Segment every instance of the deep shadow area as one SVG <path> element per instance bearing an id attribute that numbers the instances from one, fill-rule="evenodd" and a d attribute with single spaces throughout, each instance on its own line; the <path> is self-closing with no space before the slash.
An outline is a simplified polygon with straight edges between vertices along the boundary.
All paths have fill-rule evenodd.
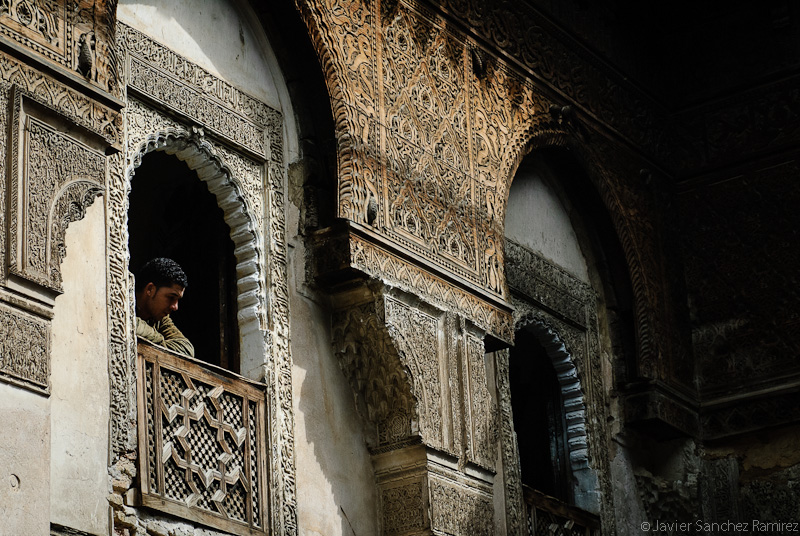
<path id="1" fill-rule="evenodd" d="M 514 426 L 518 441 L 522 480 L 523 484 L 568 503 L 572 503 L 571 489 L 561 388 L 551 361 L 546 352 L 533 334 L 523 330 L 515 333 L 515 346 L 510 349 L 509 373 Z"/>
<path id="2" fill-rule="evenodd" d="M 179 263 L 187 274 L 189 285 L 177 311 L 171 316 L 179 328 L 194 345 L 197 359 L 239 372 L 238 335 L 234 245 L 230 237 L 230 230 L 223 218 L 223 212 L 206 186 L 188 166 L 175 157 L 162 152 L 153 152 L 144 157 L 132 180 L 129 211 L 130 259 L 129 269 L 135 274 L 140 266 L 153 257 L 169 257 Z"/>

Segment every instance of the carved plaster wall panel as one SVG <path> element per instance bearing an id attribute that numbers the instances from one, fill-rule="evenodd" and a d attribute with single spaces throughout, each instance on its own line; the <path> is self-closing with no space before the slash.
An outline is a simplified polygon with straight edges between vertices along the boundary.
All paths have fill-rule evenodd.
<path id="1" fill-rule="evenodd" d="M 49 113 L 15 87 L 11 145 L 11 182 L 9 212 L 8 273 L 56 292 L 61 292 L 60 264 L 65 254 L 64 237 L 68 223 L 83 217 L 86 207 L 105 189 L 106 159 L 103 153 L 64 133 L 69 123 L 59 123 L 58 119 L 45 119 Z"/>
<path id="2" fill-rule="evenodd" d="M 261 379 L 267 385 L 269 468 L 270 529 L 274 535 L 297 533 L 291 377 L 284 201 L 283 127 L 281 114 L 131 28 L 119 24 L 118 40 L 128 95 L 126 114 L 127 135 L 124 157 L 112 157 L 113 168 L 110 173 L 108 218 L 109 240 L 110 367 L 112 382 L 112 447 L 120 463 L 135 449 L 136 439 L 131 426 L 135 420 L 133 403 L 135 344 L 132 326 L 132 279 L 127 270 L 127 202 L 131 178 L 145 153 L 161 149 L 179 157 L 205 181 L 222 209 L 236 248 L 240 333 L 248 349 L 247 375 Z"/>
<path id="3" fill-rule="evenodd" d="M 44 394 L 49 394 L 50 384 L 50 321 L 24 312 L 0 302 L 0 379 L 13 383 Z"/>
<path id="4" fill-rule="evenodd" d="M 0 6 L 0 38 L 23 46 L 31 52 L 112 95 L 119 96 L 120 90 L 118 78 L 114 33 L 115 29 L 117 0 L 104 0 L 92 2 L 70 2 L 66 0 L 6 0 Z"/>
<path id="5" fill-rule="evenodd" d="M 339 215 L 367 226 L 396 247 L 419 256 L 443 272 L 462 279 L 501 301 L 506 294 L 503 271 L 502 226 L 505 201 L 502 186 L 503 174 L 514 166 L 535 115 L 548 110 L 542 99 L 535 96 L 530 85 L 499 68 L 490 80 L 480 81 L 474 75 L 470 43 L 417 3 L 393 3 L 395 10 L 382 10 L 380 3 L 330 1 L 326 3 L 300 3 L 325 64 L 330 66 L 328 83 L 333 99 L 340 154 Z"/>

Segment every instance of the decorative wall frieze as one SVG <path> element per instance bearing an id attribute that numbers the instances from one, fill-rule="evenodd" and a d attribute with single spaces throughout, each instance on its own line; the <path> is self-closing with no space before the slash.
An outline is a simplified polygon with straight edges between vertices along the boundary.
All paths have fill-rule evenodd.
<path id="1" fill-rule="evenodd" d="M 800 392 L 795 384 L 776 391 L 741 397 L 737 400 L 710 401 L 701 408 L 699 420 L 703 439 L 710 440 L 721 438 L 788 424 L 800 422 Z"/>
<path id="2" fill-rule="evenodd" d="M 210 133 L 217 135 L 232 145 L 245 150 L 262 159 L 270 158 L 269 151 L 282 150 L 282 146 L 270 147 L 276 119 L 280 122 L 280 113 L 257 99 L 247 94 L 135 29 L 119 23 L 119 40 L 126 52 L 125 79 L 128 90 L 136 92 L 200 125 Z"/>
<path id="3" fill-rule="evenodd" d="M 506 258 L 506 271 L 510 288 L 521 293 L 541 307 L 552 312 L 582 328 L 586 329 L 594 312 L 596 300 L 596 292 L 587 284 L 573 276 L 563 269 L 510 239 L 505 239 Z"/>
<path id="4" fill-rule="evenodd" d="M 331 286 L 344 277 L 351 277 L 344 274 L 354 269 L 408 292 L 419 296 L 442 310 L 449 310 L 466 318 L 493 337 L 506 343 L 513 341 L 512 314 L 504 304 L 491 301 L 475 293 L 447 281 L 381 245 L 375 244 L 373 240 L 354 233 L 347 235 L 340 232 L 326 232 L 315 237 L 317 252 L 313 276 L 325 286 Z"/>
<path id="5" fill-rule="evenodd" d="M 65 0 L 6 0 L 0 7 L 0 39 L 22 46 L 28 52 L 69 73 L 114 96 L 119 96 L 121 91 L 118 76 L 115 34 L 117 0 L 107 0 L 100 2 L 76 3 Z"/>

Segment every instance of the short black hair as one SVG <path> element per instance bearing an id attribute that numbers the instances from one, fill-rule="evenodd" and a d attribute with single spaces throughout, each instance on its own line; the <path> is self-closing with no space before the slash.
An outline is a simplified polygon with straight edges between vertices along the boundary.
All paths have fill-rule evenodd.
<path id="1" fill-rule="evenodd" d="M 162 257 L 152 259 L 144 264 L 138 271 L 136 278 L 135 289 L 137 292 L 143 289 L 147 284 L 151 282 L 158 288 L 177 284 L 184 288 L 188 288 L 188 280 L 185 273 L 178 263 L 171 259 Z"/>

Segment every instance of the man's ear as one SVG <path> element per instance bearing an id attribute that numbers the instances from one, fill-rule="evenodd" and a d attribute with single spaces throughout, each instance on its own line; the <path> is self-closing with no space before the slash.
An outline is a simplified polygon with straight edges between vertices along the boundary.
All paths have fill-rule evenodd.
<path id="1" fill-rule="evenodd" d="M 148 282 L 150 283 L 147 283 L 143 290 L 145 295 L 150 296 L 154 295 L 156 293 L 157 289 L 154 283 L 152 282 Z"/>

